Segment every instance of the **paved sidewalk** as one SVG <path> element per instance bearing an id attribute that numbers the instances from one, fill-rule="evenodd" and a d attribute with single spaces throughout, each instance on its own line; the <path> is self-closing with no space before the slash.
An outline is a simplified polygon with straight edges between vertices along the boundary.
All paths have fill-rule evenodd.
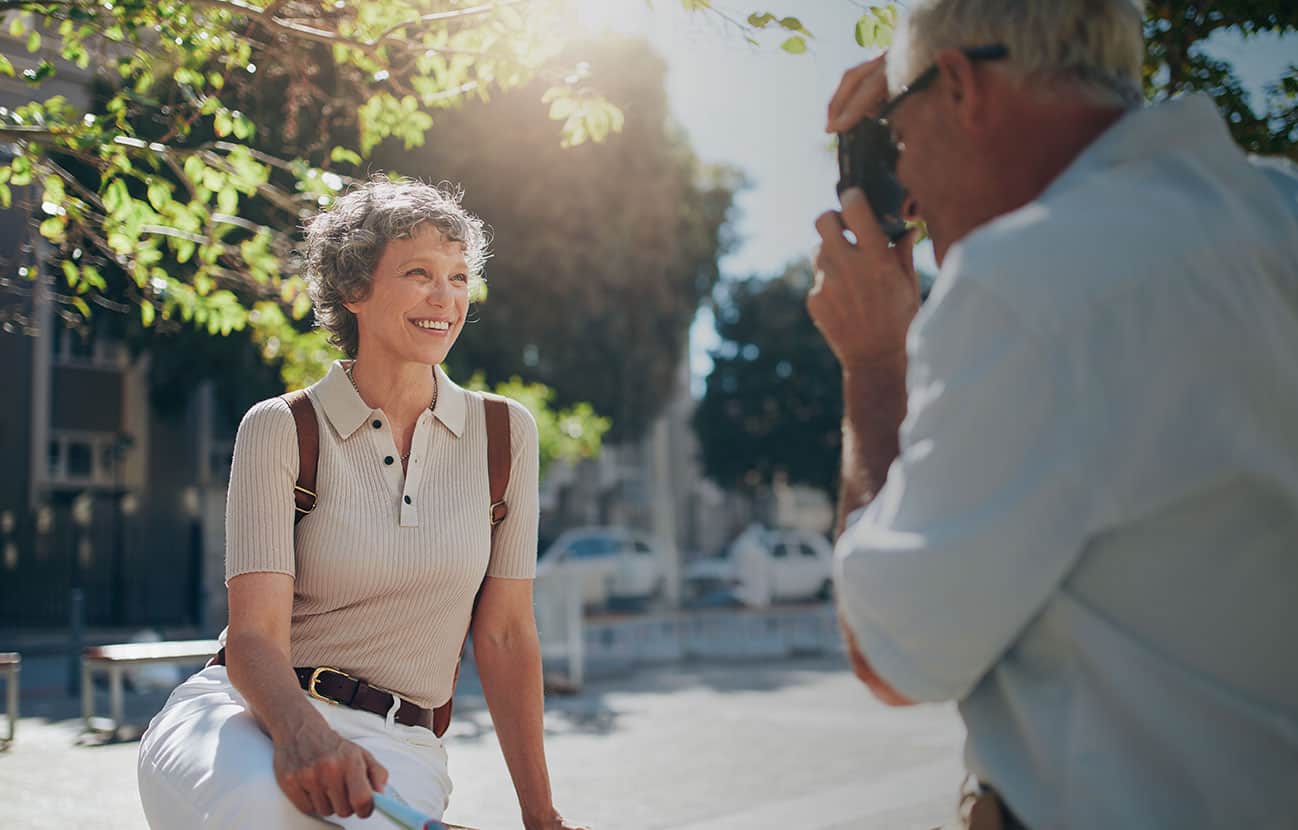
<path id="1" fill-rule="evenodd" d="M 891 828 L 927 830 L 950 821 L 962 773 L 960 759 L 961 728 L 952 708 L 927 706 L 893 711 L 876 703 L 835 657 L 762 663 L 691 663 L 661 666 L 590 684 L 580 696 L 550 699 L 547 708 L 547 745 L 557 804 L 568 815 L 601 830 L 716 830 Z M 33 830 L 89 827 L 113 830 L 144 827 L 135 789 L 135 742 L 78 747 L 75 702 L 60 698 L 26 703 L 15 747 L 0 754 L 0 803 L 5 805 L 5 826 Z M 521 826 L 508 776 L 480 696 L 469 677 L 447 742 L 456 789 L 447 818 L 486 830 L 512 830 Z M 163 700 L 161 695 L 130 695 L 127 715 L 142 724 Z"/>

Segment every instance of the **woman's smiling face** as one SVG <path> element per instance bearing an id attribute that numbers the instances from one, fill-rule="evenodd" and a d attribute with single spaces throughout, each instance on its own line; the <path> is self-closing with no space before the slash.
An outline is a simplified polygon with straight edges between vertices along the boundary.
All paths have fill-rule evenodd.
<path id="1" fill-rule="evenodd" d="M 359 329 L 359 356 L 403 363 L 439 364 L 444 361 L 463 327 L 469 302 L 470 272 L 463 243 L 446 239 L 435 226 L 425 223 L 415 227 L 410 237 L 389 241 L 375 268 L 368 296 L 361 301 L 347 303 L 346 307 L 356 316 Z"/>

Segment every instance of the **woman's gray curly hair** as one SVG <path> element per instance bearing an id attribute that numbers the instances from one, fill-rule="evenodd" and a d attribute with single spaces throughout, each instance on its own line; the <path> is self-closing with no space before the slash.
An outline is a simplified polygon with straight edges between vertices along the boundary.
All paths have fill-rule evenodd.
<path id="1" fill-rule="evenodd" d="M 411 237 L 415 227 L 427 222 L 438 229 L 445 239 L 462 243 L 469 270 L 470 296 L 475 296 L 483 284 L 482 271 L 488 254 L 488 238 L 482 221 L 461 207 L 462 191 L 446 182 L 436 186 L 410 179 L 391 180 L 380 175 L 337 198 L 331 206 L 306 222 L 303 250 L 304 270 L 317 324 L 329 332 L 330 342 L 354 359 L 358 348 L 358 327 L 356 318 L 344 303 L 362 301 L 370 292 L 374 270 L 389 241 Z"/>

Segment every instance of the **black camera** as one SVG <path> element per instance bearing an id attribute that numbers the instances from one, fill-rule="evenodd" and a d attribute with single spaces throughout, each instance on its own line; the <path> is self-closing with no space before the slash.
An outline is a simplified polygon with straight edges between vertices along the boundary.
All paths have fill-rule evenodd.
<path id="1" fill-rule="evenodd" d="M 896 175 L 897 149 L 886 126 L 870 118 L 864 118 L 854 128 L 838 134 L 838 156 L 840 177 L 837 187 L 839 195 L 852 186 L 861 188 L 878 221 L 880 228 L 890 241 L 895 243 L 905 235 L 907 228 L 902 215 L 906 192 Z"/>

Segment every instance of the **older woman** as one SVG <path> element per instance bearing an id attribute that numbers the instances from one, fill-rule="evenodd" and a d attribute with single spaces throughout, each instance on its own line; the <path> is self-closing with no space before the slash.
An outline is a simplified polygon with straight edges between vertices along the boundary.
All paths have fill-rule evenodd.
<path id="1" fill-rule="evenodd" d="M 487 252 L 482 222 L 463 210 L 456 194 L 416 182 L 377 180 L 344 195 L 309 224 L 305 247 L 306 269 L 319 322 L 348 357 L 306 391 L 318 425 L 318 505 L 295 526 L 294 494 L 301 458 L 294 412 L 282 397 L 258 403 L 246 414 L 237 435 L 227 508 L 227 577 L 229 614 L 224 663 L 200 671 L 177 688 L 140 741 L 139 787 L 147 818 L 153 828 L 310 828 L 326 821 L 343 827 L 392 825 L 372 812 L 372 791 L 383 791 L 436 818 L 442 815 L 452 788 L 434 711 L 451 699 L 462 641 L 471 620 L 475 660 L 527 828 L 570 828 L 553 807 L 542 741 L 542 679 L 531 597 L 536 555 L 538 445 L 536 425 L 524 407 L 508 402 L 508 517 L 492 532 L 485 399 L 454 384 L 439 367 L 460 334 Z"/>

